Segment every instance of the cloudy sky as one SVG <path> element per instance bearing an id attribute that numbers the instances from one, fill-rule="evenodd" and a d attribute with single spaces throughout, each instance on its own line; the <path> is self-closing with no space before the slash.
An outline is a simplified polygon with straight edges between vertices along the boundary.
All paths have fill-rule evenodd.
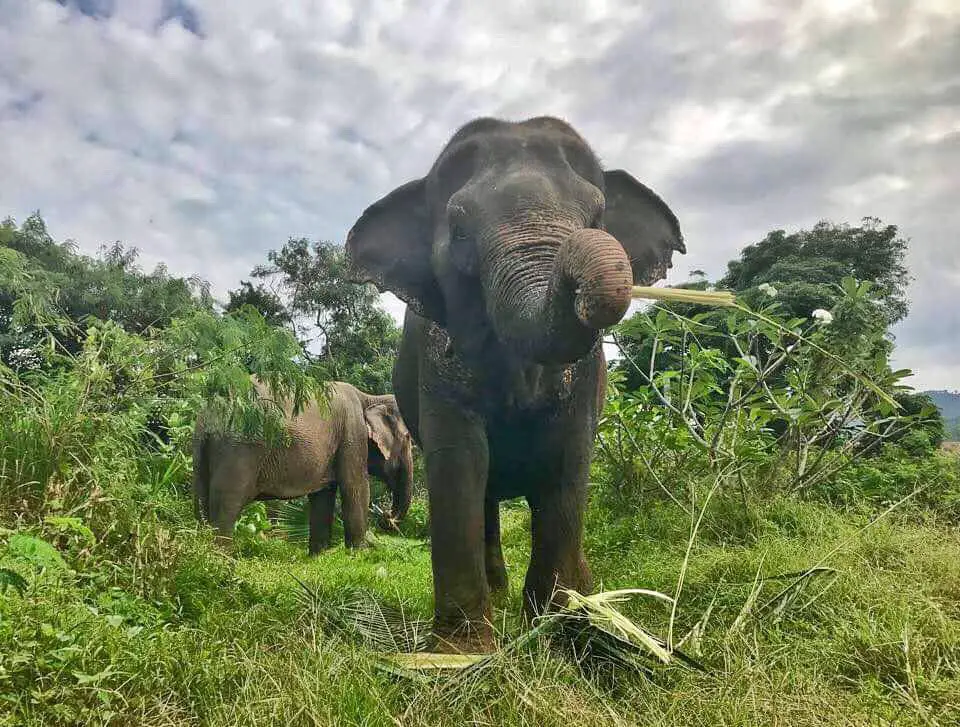
<path id="1" fill-rule="evenodd" d="M 139 247 L 146 266 L 163 259 L 176 274 L 201 274 L 221 296 L 290 236 L 340 240 L 367 204 L 427 168 L 453 129 L 477 115 L 559 115 L 580 129 L 608 165 L 626 168 L 665 197 L 681 220 L 689 248 L 667 279 L 676 283 L 698 267 L 717 277 L 740 248 L 776 228 L 795 230 L 823 219 L 855 223 L 868 214 L 897 225 L 911 241 L 912 315 L 897 330 L 897 365 L 916 370 L 916 387 L 960 388 L 960 4 L 955 0 L 725 0 L 721 2 L 582 0 L 422 0 L 286 1 L 223 0 L 0 0 L 0 214 L 22 218 L 39 208 L 56 239 L 72 238 L 88 253 L 114 239 Z"/>

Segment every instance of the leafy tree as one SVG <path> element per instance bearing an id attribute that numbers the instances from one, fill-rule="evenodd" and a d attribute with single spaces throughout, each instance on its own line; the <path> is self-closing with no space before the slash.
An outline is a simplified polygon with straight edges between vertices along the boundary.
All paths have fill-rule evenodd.
<path id="1" fill-rule="evenodd" d="M 717 282 L 718 287 L 735 291 L 751 302 L 763 297 L 762 284 L 775 286 L 785 315 L 807 318 L 816 308 L 831 309 L 838 300 L 837 287 L 845 277 L 871 281 L 875 287 L 879 309 L 887 326 L 902 320 L 909 313 L 905 294 L 910 277 L 904 261 L 908 241 L 898 236 L 896 225 L 883 225 L 878 218 L 865 217 L 859 227 L 822 221 L 810 229 L 788 234 L 783 230 L 773 230 L 761 242 L 744 247 L 739 258 L 728 263 L 727 273 Z"/>
<path id="2" fill-rule="evenodd" d="M 195 310 L 211 310 L 213 302 L 206 283 L 198 279 L 171 276 L 163 264 L 146 274 L 137 264 L 138 251 L 118 243 L 102 246 L 96 258 L 79 254 L 73 242 L 58 243 L 51 237 L 41 216 L 35 212 L 18 227 L 10 217 L 0 224 L 0 251 L 4 252 L 0 274 L 0 360 L 9 365 L 23 366 L 37 364 L 36 348 L 47 335 L 63 352 L 78 354 L 90 320 L 111 321 L 129 333 L 142 333 L 149 329 L 167 327 L 175 317 L 186 315 Z M 64 317 L 56 328 L 43 327 L 16 315 L 17 303 L 25 296 L 45 300 L 48 310 L 56 309 Z"/>
<path id="3" fill-rule="evenodd" d="M 598 432 L 598 464 L 608 472 L 614 494 L 621 503 L 635 500 L 639 490 L 659 489 L 678 503 L 689 483 L 709 470 L 719 483 L 742 489 L 744 480 L 799 490 L 824 485 L 856 459 L 881 451 L 886 443 L 896 442 L 911 455 L 929 454 L 937 423 L 929 418 L 936 408 L 908 395 L 900 382 L 910 372 L 890 370 L 885 357 L 867 357 L 846 328 L 873 335 L 858 319 L 869 300 L 870 287 L 845 278 L 833 320 L 810 318 L 800 322 L 779 316 L 773 303 L 760 311 L 725 308 L 705 316 L 684 317 L 662 307 L 640 312 L 630 320 L 631 343 L 647 346 L 647 358 L 634 358 L 626 345 L 623 363 L 610 375 L 607 401 Z M 629 367 L 636 369 L 641 385 L 628 389 L 624 386 Z M 909 403 L 897 410 L 896 398 Z M 623 328 L 614 336 L 622 342 Z"/>
<path id="4" fill-rule="evenodd" d="M 892 440 L 905 446 L 909 443 L 912 451 L 916 454 L 927 454 L 933 449 L 939 446 L 947 437 L 947 424 L 931 396 L 924 392 L 902 392 L 894 396 L 902 408 L 903 415 L 914 417 L 917 423 L 912 431 L 908 434 L 893 437 Z"/>
<path id="5" fill-rule="evenodd" d="M 633 392 L 648 385 L 651 372 L 676 372 L 679 383 L 694 375 L 690 364 L 707 349 L 726 358 L 728 367 L 718 367 L 714 396 L 722 399 L 737 367 L 746 359 L 763 368 L 769 386 L 803 392 L 804 396 L 835 396 L 841 400 L 854 394 L 860 375 L 875 381 L 898 381 L 906 372 L 892 372 L 889 361 L 893 347 L 889 327 L 908 313 L 904 293 L 909 277 L 903 262 L 906 242 L 898 237 L 896 226 L 882 226 L 875 218 L 866 218 L 860 228 L 822 222 L 813 228 L 788 235 L 781 230 L 771 232 L 760 243 L 746 247 L 738 259 L 732 261 L 717 287 L 732 290 L 750 307 L 784 322 L 776 337 L 752 336 L 749 349 L 736 345 L 727 310 L 689 304 L 662 303 L 655 307 L 666 316 L 689 321 L 680 335 L 651 336 L 651 312 L 643 311 L 614 328 L 614 337 L 624 356 L 611 366 L 622 378 L 624 389 Z M 904 440 L 901 444 L 917 452 L 943 439 L 943 421 L 935 409 L 909 400 L 899 401 L 922 430 L 907 443 L 905 430 L 887 434 L 883 441 Z M 797 341 L 794 332 L 814 323 L 832 356 L 828 357 L 815 349 L 808 351 L 803 374 L 775 364 Z M 891 413 L 869 390 L 856 394 L 865 414 L 884 422 Z M 789 416 L 772 417 L 767 425 L 779 436 L 786 436 L 793 426 Z M 677 287 L 709 290 L 711 284 L 699 270 L 694 279 Z M 853 376 L 830 380 L 838 359 Z M 866 418 L 850 426 L 874 426 Z"/>
<path id="6" fill-rule="evenodd" d="M 615 327 L 614 337 L 624 357 L 610 363 L 611 368 L 624 376 L 622 387 L 629 392 L 647 384 L 642 374 L 652 360 L 654 370 L 684 370 L 684 356 L 689 343 L 693 341 L 693 333 L 684 340 L 666 343 L 660 347 L 649 335 L 648 314 L 652 314 L 657 307 L 678 318 L 686 318 L 701 324 L 696 328 L 696 335 L 700 338 L 708 338 L 714 347 L 725 351 L 728 356 L 734 356 L 737 352 L 730 346 L 730 339 L 723 335 L 716 335 L 724 330 L 725 320 L 721 312 L 715 309 L 695 304 L 675 302 L 662 302 L 654 306 L 650 306 L 638 312 Z M 698 275 L 701 271 L 693 272 L 700 279 L 672 286 L 679 289 L 706 290 L 711 286 L 704 276 Z M 642 362 L 643 366 L 639 367 L 630 363 L 631 359 L 636 362 Z"/>
<path id="7" fill-rule="evenodd" d="M 249 305 L 256 309 L 273 326 L 284 326 L 292 324 L 292 316 L 278 296 L 260 283 L 255 288 L 250 281 L 243 280 L 238 290 L 228 291 L 229 299 L 225 311 L 230 312 L 239 310 L 245 305 Z"/>
<path id="8" fill-rule="evenodd" d="M 761 242 L 745 247 L 738 258 L 728 263 L 726 274 L 715 284 L 718 288 L 730 290 L 749 306 L 771 312 L 786 320 L 807 320 L 817 309 L 829 312 L 832 319 L 828 337 L 831 346 L 852 364 L 856 358 L 862 367 L 888 358 L 892 348 L 889 333 L 890 326 L 908 314 L 905 292 L 910 277 L 904 263 L 907 242 L 898 236 L 896 225 L 882 225 L 878 219 L 867 217 L 858 227 L 821 221 L 811 229 L 788 234 L 781 230 L 771 231 Z M 700 325 L 688 336 L 691 341 L 723 351 L 730 358 L 743 353 L 732 349 L 723 312 L 700 305 L 664 302 L 658 306 L 682 317 L 694 318 Z M 648 362 L 652 353 L 651 344 L 642 334 L 646 326 L 639 319 L 619 325 L 621 345 L 627 346 L 631 359 Z M 655 354 L 657 368 L 682 370 L 685 344 L 666 347 Z M 621 361 L 613 365 L 625 375 L 627 389 L 641 385 L 636 368 Z M 694 279 L 677 287 L 703 290 L 712 287 L 702 270 L 693 272 Z M 773 348 L 759 340 L 757 350 L 750 352 L 763 361 Z"/>
<path id="9" fill-rule="evenodd" d="M 270 293 L 261 286 L 244 288 L 231 294 L 231 301 L 247 300 L 265 315 L 277 313 L 278 302 L 293 321 L 297 332 L 308 346 L 313 342 L 319 345 L 317 365 L 326 378 L 346 381 L 372 393 L 390 392 L 392 366 L 399 347 L 400 331 L 391 317 L 378 305 L 378 294 L 372 286 L 350 282 L 344 247 L 328 241 L 311 242 L 305 238 L 290 238 L 282 248 L 268 252 L 268 264 L 257 266 L 252 272 L 253 278 L 274 280 L 283 297 Z"/>

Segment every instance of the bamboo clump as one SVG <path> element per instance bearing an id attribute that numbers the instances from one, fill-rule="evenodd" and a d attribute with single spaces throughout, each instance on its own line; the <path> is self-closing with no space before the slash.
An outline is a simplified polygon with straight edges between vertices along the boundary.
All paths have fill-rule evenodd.
<path id="1" fill-rule="evenodd" d="M 729 291 L 706 291 L 686 289 L 644 286 L 632 286 L 632 297 L 662 301 L 695 304 L 719 307 L 732 307 L 736 305 L 735 295 Z"/>

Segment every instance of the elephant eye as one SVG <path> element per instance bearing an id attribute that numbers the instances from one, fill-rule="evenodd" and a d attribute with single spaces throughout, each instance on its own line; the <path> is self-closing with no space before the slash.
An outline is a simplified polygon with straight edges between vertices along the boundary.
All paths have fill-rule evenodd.
<path id="1" fill-rule="evenodd" d="M 465 273 L 470 274 L 474 272 L 476 265 L 476 252 L 472 244 L 471 238 L 465 230 L 458 225 L 452 225 L 450 232 L 450 248 L 451 256 L 455 266 Z"/>
<path id="2" fill-rule="evenodd" d="M 450 229 L 450 245 L 455 254 L 460 255 L 466 254 L 471 241 L 471 237 L 466 228 L 458 224 L 454 223 Z"/>

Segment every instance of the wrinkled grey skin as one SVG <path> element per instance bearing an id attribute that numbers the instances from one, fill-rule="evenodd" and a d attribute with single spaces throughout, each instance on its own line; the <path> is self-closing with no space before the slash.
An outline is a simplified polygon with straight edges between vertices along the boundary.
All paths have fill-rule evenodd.
<path id="1" fill-rule="evenodd" d="M 336 491 L 340 492 L 346 547 L 364 547 L 370 494 L 368 473 L 385 481 L 392 495 L 392 512 L 380 526 L 394 529 L 410 508 L 413 483 L 412 437 L 404 423 L 393 395 L 369 395 L 344 382 L 331 382 L 327 411 L 312 402 L 293 418 L 291 402 L 284 402 L 285 422 L 292 440 L 289 445 L 276 448 L 233 440 L 205 431 L 202 411 L 194 435 L 194 495 L 196 515 L 212 523 L 221 538 L 230 539 L 239 513 L 245 505 L 254 500 L 290 499 L 309 494 L 309 548 L 312 555 L 330 546 Z M 262 383 L 254 381 L 262 398 L 271 399 L 269 389 Z"/>
<path id="2" fill-rule="evenodd" d="M 524 611 L 529 617 L 565 600 L 554 586 L 590 591 L 593 583 L 582 549 L 583 519 L 593 441 L 607 381 L 600 331 L 620 320 L 630 304 L 632 284 L 649 284 L 664 276 L 675 251 L 685 252 L 678 221 L 664 201 L 623 170 L 604 171 L 588 144 L 566 122 L 546 116 L 514 123 L 488 118 L 477 119 L 456 132 L 425 177 L 406 183 L 367 208 L 348 234 L 346 248 L 357 280 L 371 281 L 408 303 L 393 386 L 404 419 L 424 453 L 429 494 L 434 592 L 434 648 L 453 651 L 488 651 L 494 648 L 490 617 L 490 592 L 504 589 L 507 581 L 500 545 L 499 501 L 524 495 L 532 511 L 532 549 L 524 586 Z"/>

